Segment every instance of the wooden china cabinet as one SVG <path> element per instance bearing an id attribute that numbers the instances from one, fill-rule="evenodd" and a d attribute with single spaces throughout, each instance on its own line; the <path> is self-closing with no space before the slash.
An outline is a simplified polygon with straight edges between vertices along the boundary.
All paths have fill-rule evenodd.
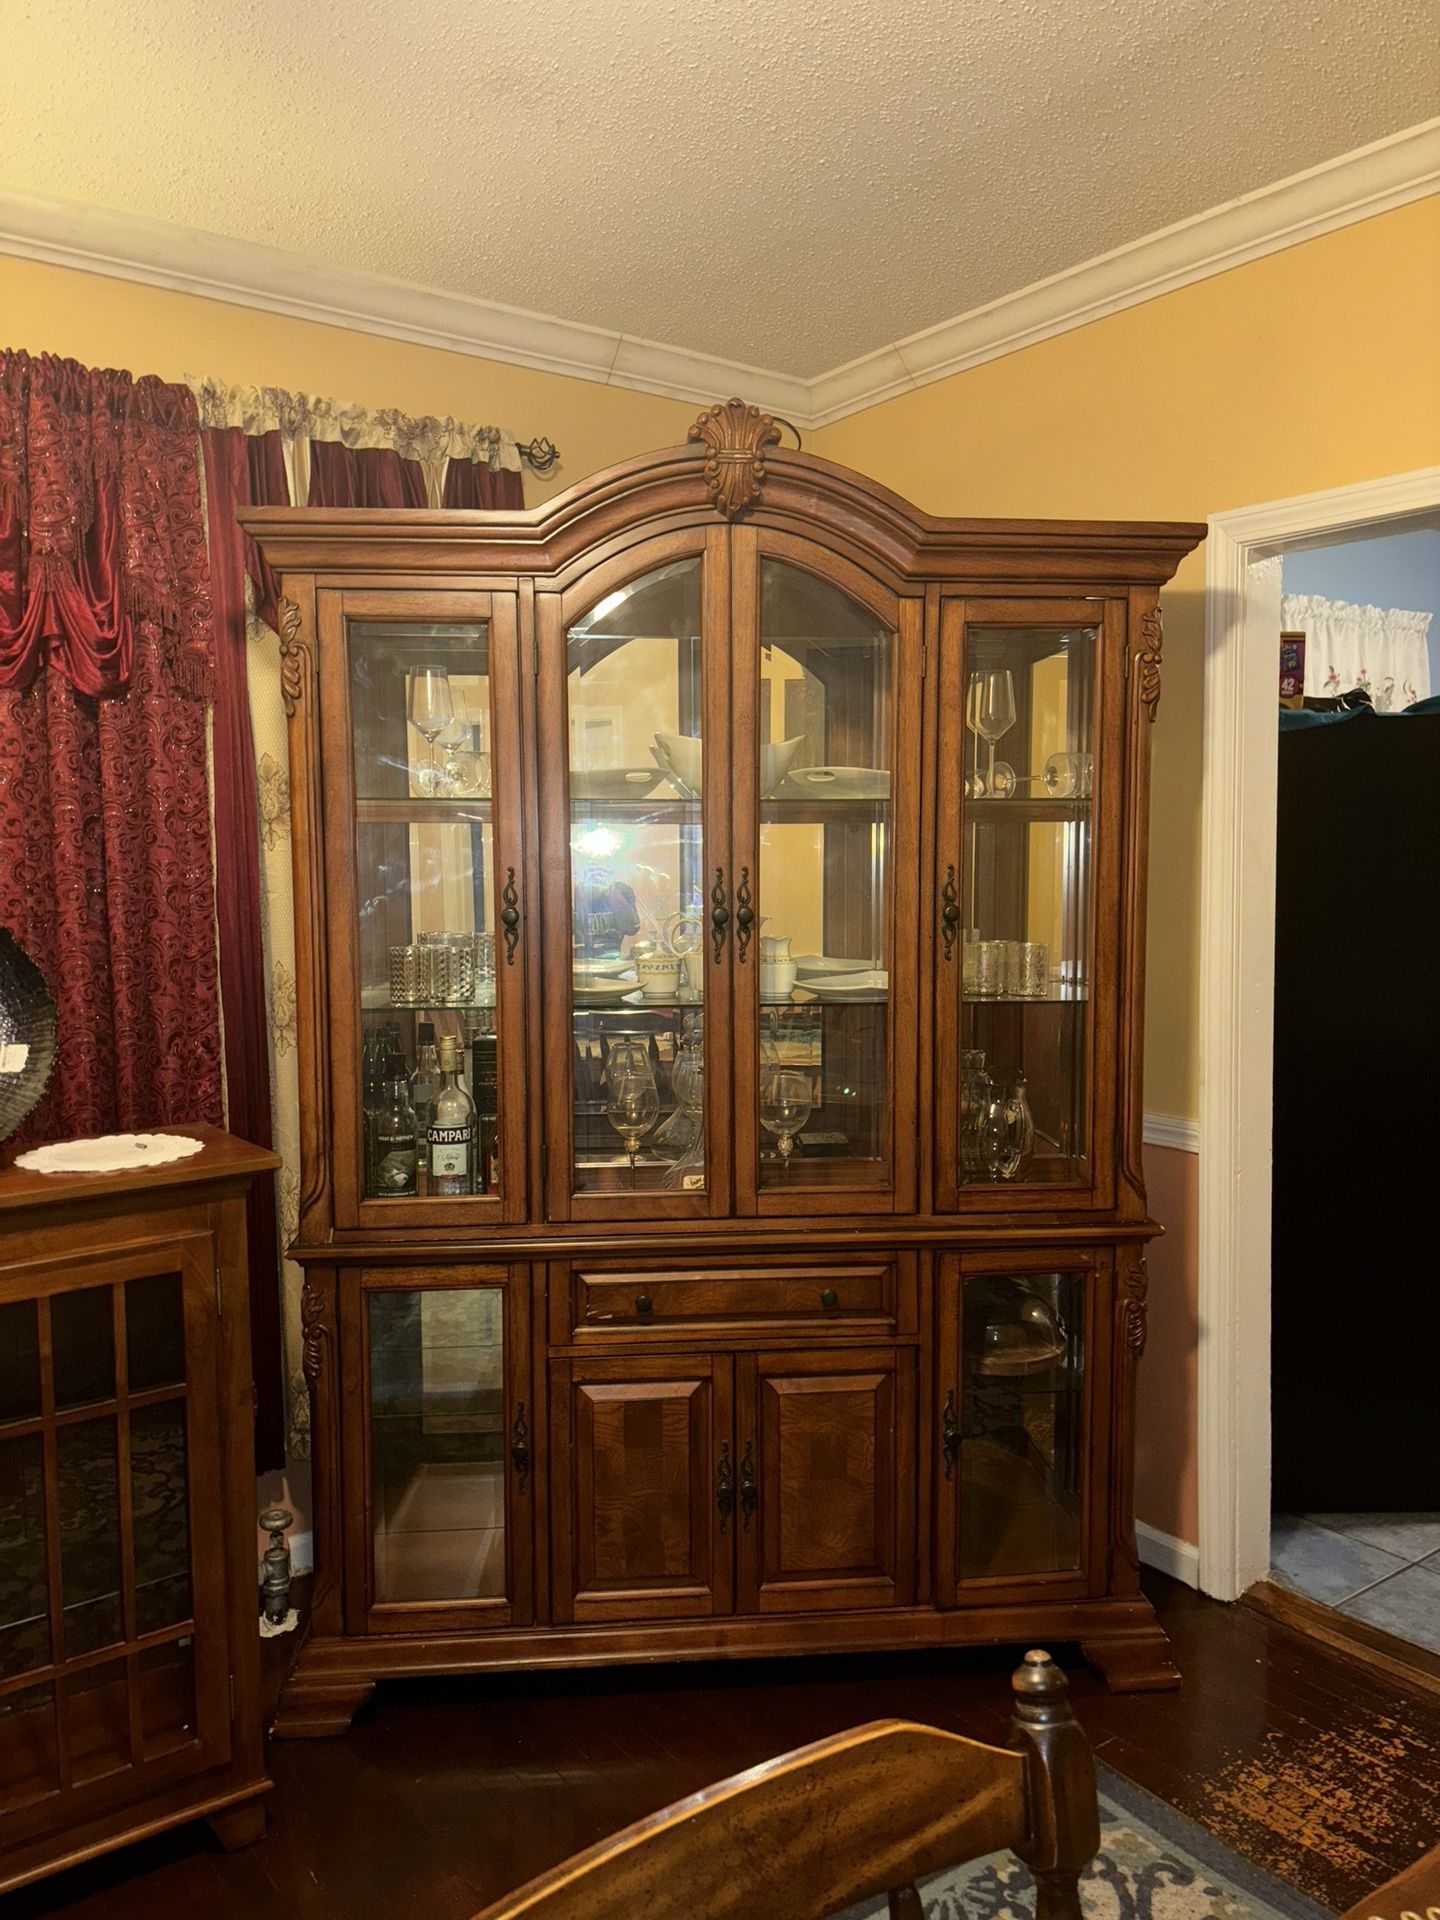
<path id="1" fill-rule="evenodd" d="M 1160 692 L 1159 587 L 1204 533 L 1198 525 L 938 520 L 830 462 L 783 449 L 772 421 L 736 400 L 703 414 L 686 444 L 612 469 L 520 514 L 254 509 L 243 518 L 282 577 L 282 663 L 291 730 L 304 1162 L 298 1243 L 316 1472 L 314 1619 L 277 1722 L 292 1735 L 342 1730 L 379 1678 L 428 1672 L 987 1642 L 1076 1640 L 1117 1687 L 1173 1685 L 1165 1640 L 1139 1590 L 1131 1502 L 1134 1371 L 1144 1343 L 1148 1216 L 1141 1173 L 1141 1044 L 1149 730 Z M 421 1068 L 427 1044 L 453 1042 L 477 1110 L 474 1170 L 457 1194 L 423 1164 L 413 1185 L 377 1089 Z"/>

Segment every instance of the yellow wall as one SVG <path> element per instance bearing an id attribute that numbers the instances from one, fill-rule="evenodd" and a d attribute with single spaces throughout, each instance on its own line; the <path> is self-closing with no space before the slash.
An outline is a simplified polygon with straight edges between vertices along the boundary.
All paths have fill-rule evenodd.
<path id="1" fill-rule="evenodd" d="M 950 514 L 1200 519 L 1217 512 L 1440 463 L 1440 197 L 1434 197 L 1275 255 L 862 412 L 808 438 L 810 449 L 860 469 L 931 511 Z M 1167 621 L 1162 703 L 1154 739 L 1146 1108 L 1183 1117 L 1196 1113 L 1204 549 L 1188 559 L 1165 597 Z"/>
<path id="2" fill-rule="evenodd" d="M 561 450 L 563 464 L 543 480 L 526 472 L 526 502 L 534 504 L 606 465 L 682 440 L 700 409 L 694 401 L 673 401 L 598 384 L 13 258 L 0 257 L 0 347 L 54 352 L 93 366 L 111 366 L 176 380 L 189 373 L 214 375 L 234 384 L 275 385 L 366 405 L 395 407 L 414 414 L 451 414 L 473 424 L 495 424 L 523 439 L 548 436 Z"/>

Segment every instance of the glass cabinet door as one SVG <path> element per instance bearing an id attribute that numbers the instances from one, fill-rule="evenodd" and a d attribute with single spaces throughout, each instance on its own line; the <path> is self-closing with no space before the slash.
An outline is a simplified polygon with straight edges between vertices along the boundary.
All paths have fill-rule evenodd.
<path id="1" fill-rule="evenodd" d="M 969 605 L 960 634 L 945 632 L 940 809 L 953 825 L 941 831 L 937 1094 L 940 1203 L 967 1205 L 988 1194 L 992 1204 L 1013 1205 L 1017 1189 L 1099 1188 L 1108 1175 L 1108 1150 L 1101 1156 L 1097 1085 L 1108 1090 L 1109 1074 L 1096 1075 L 1095 951 L 1098 902 L 1104 895 L 1100 864 L 1114 854 L 1098 845 L 1094 825 L 1106 776 L 1100 664 L 1104 606 L 1097 602 L 1030 608 Z"/>
<path id="2" fill-rule="evenodd" d="M 439 1207 L 470 1215 L 524 1218 L 520 982 L 516 831 L 513 608 L 507 600 L 476 596 L 351 595 L 345 599 L 345 645 L 350 737 L 336 757 L 349 771 L 355 867 L 354 993 L 359 990 L 354 1071 L 335 1130 L 342 1161 L 336 1179 L 348 1219 L 395 1225 L 434 1218 Z"/>
<path id="3" fill-rule="evenodd" d="M 589 601 L 564 627 L 564 813 L 552 812 L 553 845 L 563 833 L 569 871 L 550 875 L 555 939 L 546 947 L 547 991 L 564 1012 L 563 1025 L 550 1029 L 557 1049 L 566 1053 L 567 1110 L 558 1119 L 569 1149 L 567 1205 L 582 1214 L 704 1214 L 729 1204 L 724 1157 L 716 1164 L 715 1088 L 725 1084 L 723 983 L 712 938 L 712 910 L 725 885 L 711 766 L 727 766 L 727 742 L 713 739 L 703 614 L 709 558 L 691 551 L 661 563 Z"/>
<path id="4" fill-rule="evenodd" d="M 33 1269 L 35 1294 L 0 1304 L 0 1811 L 7 1839 L 83 1820 L 107 1805 L 225 1760 L 229 1749 L 218 1436 L 201 1412 L 213 1401 L 214 1248 L 209 1236 L 195 1236 L 85 1263 L 81 1285 L 72 1259 Z"/>
<path id="5" fill-rule="evenodd" d="M 512 1623 L 525 1617 L 530 1571 L 528 1543 L 519 1538 L 532 1484 L 534 1431 L 519 1370 L 526 1356 L 524 1287 L 478 1273 L 457 1284 L 378 1284 L 361 1288 L 345 1336 L 360 1341 L 365 1357 L 365 1406 L 351 1415 L 363 1419 L 367 1484 L 357 1509 L 369 1514 L 368 1564 L 353 1584 L 357 1595 L 368 1591 L 370 1612 L 354 1621 L 355 1630 L 408 1631 L 454 1628 L 465 1614 L 484 1626 Z"/>
<path id="6" fill-rule="evenodd" d="M 907 899 L 915 877 L 910 809 L 915 768 L 904 766 L 900 741 L 908 736 L 918 758 L 918 645 L 901 671 L 914 606 L 890 603 L 882 613 L 876 588 L 860 599 L 857 581 L 825 577 L 832 562 L 815 555 L 810 568 L 761 547 L 758 552 L 758 631 L 737 639 L 737 710 L 754 701 L 754 741 L 736 735 L 735 841 L 756 848 L 750 887 L 739 853 L 734 965 L 738 1051 L 743 1049 L 751 1141 L 744 1173 L 760 1212 L 892 1206 L 906 1174 L 897 1163 L 897 1141 L 914 1141 L 914 1127 L 897 1127 L 897 1098 L 909 1096 L 911 1035 L 896 1018 L 906 968 L 914 965 L 913 941 L 897 946 L 899 900 Z M 740 567 L 743 578 L 749 537 L 742 533 Z"/>

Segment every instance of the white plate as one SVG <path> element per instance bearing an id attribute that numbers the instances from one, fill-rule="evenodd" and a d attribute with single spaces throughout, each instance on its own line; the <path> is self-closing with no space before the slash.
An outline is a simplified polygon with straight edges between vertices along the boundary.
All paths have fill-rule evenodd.
<path id="1" fill-rule="evenodd" d="M 810 798 L 883 800 L 890 796 L 890 776 L 887 770 L 849 767 L 810 767 L 792 770 L 781 784 L 779 791 L 784 798 L 798 794 Z"/>
<path id="2" fill-rule="evenodd" d="M 610 1002 L 622 998 L 629 1004 L 638 1004 L 640 999 L 638 984 L 633 978 L 585 982 L 576 979 L 572 985 L 573 1000 L 580 1005 Z"/>
<path id="3" fill-rule="evenodd" d="M 888 972 L 876 970 L 827 978 L 815 978 L 805 982 L 806 990 L 822 999 L 863 998 L 888 993 Z"/>
<path id="4" fill-rule="evenodd" d="M 660 776 L 657 768 L 574 769 L 570 775 L 570 795 L 574 801 L 599 801 L 646 797 L 659 784 Z"/>
<path id="5" fill-rule="evenodd" d="M 621 957 L 604 957 L 606 958 L 578 959 L 572 962 L 573 977 L 577 983 L 619 979 L 624 976 L 635 977 L 634 961 Z"/>
<path id="6" fill-rule="evenodd" d="M 46 1145 L 18 1156 L 15 1165 L 42 1173 L 102 1172 L 161 1166 L 203 1151 L 204 1141 L 188 1137 L 150 1133 L 127 1133 Z"/>
<path id="7" fill-rule="evenodd" d="M 811 978 L 836 975 L 850 975 L 870 971 L 870 963 L 864 959 L 819 955 L 808 955 L 797 958 L 795 962 L 799 976 Z"/>

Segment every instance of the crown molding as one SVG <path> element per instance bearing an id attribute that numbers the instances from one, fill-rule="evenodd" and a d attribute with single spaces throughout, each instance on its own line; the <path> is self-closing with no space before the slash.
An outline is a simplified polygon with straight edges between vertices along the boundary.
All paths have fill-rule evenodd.
<path id="1" fill-rule="evenodd" d="M 823 426 L 906 390 L 916 389 L 1326 233 L 1440 191 L 1440 121 L 1438 117 L 1212 209 L 883 348 L 811 381 L 809 426 Z"/>
<path id="2" fill-rule="evenodd" d="M 688 402 L 710 403 L 735 393 L 809 431 L 896 396 L 1440 190 L 1440 117 L 1215 208 L 809 379 L 491 302 L 318 262 L 285 250 L 51 198 L 0 193 L 0 253 L 233 304 Z"/>

